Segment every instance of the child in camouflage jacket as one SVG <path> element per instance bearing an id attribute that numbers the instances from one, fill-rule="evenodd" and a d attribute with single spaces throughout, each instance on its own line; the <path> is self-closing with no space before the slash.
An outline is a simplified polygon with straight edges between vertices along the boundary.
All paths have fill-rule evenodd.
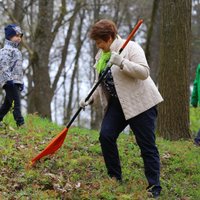
<path id="1" fill-rule="evenodd" d="M 20 126 L 24 124 L 24 119 L 22 116 L 21 112 L 21 108 L 20 91 L 22 91 L 24 86 L 23 81 L 22 55 L 18 47 L 22 39 L 23 34 L 20 27 L 18 25 L 14 24 L 10 24 L 5 27 L 5 43 L 4 47 L 0 50 L 0 86 L 4 89 L 6 94 L 4 102 L 0 108 L 0 120 L 1 124 L 4 117 L 8 112 L 12 106 L 13 101 L 14 102 L 13 115 L 16 122 L 17 126 Z"/>

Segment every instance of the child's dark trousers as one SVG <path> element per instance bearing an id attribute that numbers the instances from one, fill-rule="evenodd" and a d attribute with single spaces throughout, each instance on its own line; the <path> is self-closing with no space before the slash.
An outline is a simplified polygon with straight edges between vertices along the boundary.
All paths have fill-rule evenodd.
<path id="1" fill-rule="evenodd" d="M 9 111 L 12 106 L 12 105 L 14 101 L 13 110 L 13 115 L 16 122 L 17 126 L 22 126 L 20 125 L 24 124 L 24 118 L 22 116 L 21 111 L 21 107 L 20 92 L 18 84 L 9 85 L 5 84 L 3 88 L 4 89 L 5 89 L 6 94 L 5 99 L 3 104 L 0 108 L 0 121 L 2 121 L 4 117 Z"/>

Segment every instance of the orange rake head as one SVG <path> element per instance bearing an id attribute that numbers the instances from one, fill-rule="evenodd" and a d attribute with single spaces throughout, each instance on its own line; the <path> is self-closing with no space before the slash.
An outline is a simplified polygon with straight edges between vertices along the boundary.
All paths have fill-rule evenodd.
<path id="1" fill-rule="evenodd" d="M 62 145 L 64 141 L 67 134 L 67 132 L 69 128 L 75 119 L 83 108 L 81 106 L 72 118 L 66 127 L 53 139 L 52 140 L 45 149 L 29 162 L 27 168 L 29 168 L 33 166 L 37 160 L 41 159 L 42 158 L 47 155 L 51 155 L 55 153 Z"/>
<path id="2" fill-rule="evenodd" d="M 51 155 L 55 153 L 62 145 L 64 141 L 67 134 L 68 128 L 64 128 L 49 144 L 45 149 L 34 158 L 30 161 L 30 166 L 33 166 L 37 160 L 38 160 L 47 155 Z"/>

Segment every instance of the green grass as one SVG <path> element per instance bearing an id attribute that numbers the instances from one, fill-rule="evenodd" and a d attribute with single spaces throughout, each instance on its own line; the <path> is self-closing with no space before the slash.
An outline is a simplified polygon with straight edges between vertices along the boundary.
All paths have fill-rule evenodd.
<path id="1" fill-rule="evenodd" d="M 8 115 L 5 120 L 7 125 L 0 130 L 0 199 L 18 199 L 22 200 L 29 199 L 53 199 L 72 199 L 76 200 L 83 199 L 94 200 L 98 199 L 113 200 L 139 200 L 148 199 L 145 189 L 147 184 L 143 171 L 143 164 L 138 147 L 133 136 L 125 134 L 121 134 L 118 141 L 122 167 L 124 181 L 123 185 L 118 183 L 107 176 L 105 167 L 98 139 L 98 132 L 93 130 L 81 129 L 74 127 L 70 128 L 64 143 L 57 153 L 51 157 L 46 157 L 40 161 L 32 168 L 28 168 L 30 160 L 46 147 L 50 140 L 59 133 L 63 128 L 44 119 L 42 119 L 35 115 L 28 115 L 25 120 L 26 122 L 26 127 L 21 129 L 16 128 L 12 115 Z M 165 140 L 161 138 L 157 138 L 157 142 L 160 153 L 161 161 L 161 181 L 163 189 L 162 194 L 160 199 L 167 200 L 198 200 L 200 197 L 200 155 L 199 157 L 200 148 L 194 146 L 192 140 L 188 141 L 178 141 L 174 142 Z M 200 124 L 194 109 L 191 109 L 191 129 L 194 134 Z"/>
<path id="2" fill-rule="evenodd" d="M 192 134 L 192 136 L 196 136 L 197 131 L 200 129 L 200 107 L 196 108 L 190 108 L 190 123 Z"/>

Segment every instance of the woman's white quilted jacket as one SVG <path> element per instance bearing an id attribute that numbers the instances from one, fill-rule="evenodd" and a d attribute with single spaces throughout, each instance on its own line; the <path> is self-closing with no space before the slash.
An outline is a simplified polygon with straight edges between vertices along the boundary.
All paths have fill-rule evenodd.
<path id="1" fill-rule="evenodd" d="M 138 115 L 139 114 L 145 111 L 163 101 L 163 99 L 153 81 L 150 76 L 150 70 L 146 60 L 146 58 L 143 50 L 136 42 L 130 41 L 122 52 L 121 54 L 124 58 L 123 65 L 123 69 L 121 69 L 117 66 L 113 65 L 111 69 L 116 90 L 122 108 L 126 119 L 127 120 Z M 100 84 L 98 88 L 94 93 L 92 97 L 94 101 L 98 91 L 99 92 L 102 104 L 105 110 L 106 110 L 108 104 L 109 96 L 106 92 L 104 88 Z M 121 47 L 125 41 L 118 37 L 116 38 L 112 44 L 110 48 L 112 52 L 113 51 L 118 52 Z M 99 59 L 101 50 L 96 54 L 96 62 Z M 98 73 L 97 75 L 96 82 L 98 78 Z"/>

